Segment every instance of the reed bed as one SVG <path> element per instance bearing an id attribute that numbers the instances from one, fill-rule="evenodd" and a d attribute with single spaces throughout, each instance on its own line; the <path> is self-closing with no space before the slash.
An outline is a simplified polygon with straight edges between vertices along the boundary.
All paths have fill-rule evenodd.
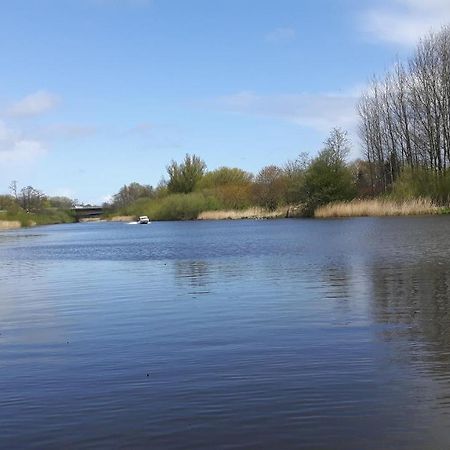
<path id="1" fill-rule="evenodd" d="M 419 215 L 438 214 L 443 210 L 429 199 L 419 198 L 397 202 L 399 201 L 377 199 L 363 200 L 355 200 L 348 202 L 338 202 L 325 205 L 315 210 L 314 217 L 319 218 L 348 217 L 377 216 L 396 216 Z"/>
<path id="2" fill-rule="evenodd" d="M 198 220 L 228 220 L 251 219 L 265 219 L 278 218 L 285 217 L 286 213 L 286 209 L 278 209 L 274 211 L 270 211 L 260 208 L 254 207 L 243 210 L 228 210 L 206 211 L 203 212 L 198 215 Z"/>
<path id="3" fill-rule="evenodd" d="M 19 221 L 1 220 L 0 221 L 0 230 L 4 230 L 11 229 L 20 228 L 21 226 L 21 222 Z"/>
<path id="4" fill-rule="evenodd" d="M 136 216 L 128 215 L 123 215 L 121 216 L 113 216 L 108 219 L 109 220 L 113 222 L 130 222 L 136 220 Z"/>

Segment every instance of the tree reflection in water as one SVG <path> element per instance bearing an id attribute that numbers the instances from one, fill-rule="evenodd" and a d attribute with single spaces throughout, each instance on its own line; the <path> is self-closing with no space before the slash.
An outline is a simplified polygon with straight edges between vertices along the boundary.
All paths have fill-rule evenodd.
<path id="1" fill-rule="evenodd" d="M 370 274 L 373 296 L 372 309 L 375 322 L 390 325 L 383 333 L 383 338 L 389 341 L 396 341 L 401 340 L 407 345 L 409 358 L 414 362 L 420 362 L 424 369 L 430 369 L 439 377 L 450 378 L 450 305 L 449 301 L 450 287 L 450 273 L 447 265 L 440 261 L 434 263 L 425 261 L 412 265 L 404 265 L 396 267 L 372 267 Z"/>

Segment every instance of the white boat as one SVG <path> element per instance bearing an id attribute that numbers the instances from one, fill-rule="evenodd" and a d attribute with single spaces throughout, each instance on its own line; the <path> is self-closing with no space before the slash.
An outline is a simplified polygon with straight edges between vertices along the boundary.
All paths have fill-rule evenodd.
<path id="1" fill-rule="evenodd" d="M 148 224 L 150 222 L 148 217 L 146 216 L 140 216 L 138 222 L 140 224 Z"/>

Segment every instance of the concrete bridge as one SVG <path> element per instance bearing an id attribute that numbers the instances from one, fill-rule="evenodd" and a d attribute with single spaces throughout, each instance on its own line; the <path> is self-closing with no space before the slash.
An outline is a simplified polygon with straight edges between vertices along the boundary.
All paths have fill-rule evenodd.
<path id="1" fill-rule="evenodd" d="M 99 218 L 101 217 L 103 213 L 103 209 L 102 207 L 94 206 L 87 206 L 85 207 L 76 207 L 71 209 L 71 210 L 74 214 L 77 222 L 81 221 L 84 219 L 92 219 Z"/>

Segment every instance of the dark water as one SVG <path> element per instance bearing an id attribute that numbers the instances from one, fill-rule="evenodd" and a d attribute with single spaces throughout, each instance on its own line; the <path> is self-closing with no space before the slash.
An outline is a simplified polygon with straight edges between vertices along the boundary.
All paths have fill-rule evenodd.
<path id="1" fill-rule="evenodd" d="M 450 449 L 450 217 L 380 219 L 157 223 L 146 226 L 107 223 L 54 226 L 0 233 L 0 448 L 138 448 L 197 449 L 230 448 L 275 449 Z"/>

